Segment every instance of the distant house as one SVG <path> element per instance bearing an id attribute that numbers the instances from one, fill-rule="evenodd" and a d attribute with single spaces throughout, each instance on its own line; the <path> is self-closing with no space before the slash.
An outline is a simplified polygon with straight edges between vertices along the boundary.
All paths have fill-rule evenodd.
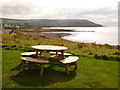
<path id="1" fill-rule="evenodd" d="M 7 28 L 21 28 L 26 27 L 24 25 L 12 24 L 7 23 L 4 23 L 3 22 L 2 27 Z"/>

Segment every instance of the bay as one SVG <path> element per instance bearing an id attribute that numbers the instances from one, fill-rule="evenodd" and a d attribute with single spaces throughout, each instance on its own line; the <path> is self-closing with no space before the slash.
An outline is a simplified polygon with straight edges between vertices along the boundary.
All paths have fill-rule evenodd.
<path id="1" fill-rule="evenodd" d="M 69 34 L 71 35 L 62 37 L 63 39 L 75 42 L 80 42 L 89 43 L 104 44 L 114 45 L 118 45 L 118 27 L 48 27 L 51 29 L 57 29 L 72 30 L 76 32 L 58 32 L 61 33 L 71 33 Z"/>

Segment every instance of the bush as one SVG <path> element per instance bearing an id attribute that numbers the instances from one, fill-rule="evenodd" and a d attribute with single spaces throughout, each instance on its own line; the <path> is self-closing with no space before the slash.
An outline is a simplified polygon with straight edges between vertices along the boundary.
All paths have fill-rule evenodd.
<path id="1" fill-rule="evenodd" d="M 116 61 L 120 61 L 120 57 L 111 57 L 110 55 L 110 57 L 106 55 L 100 55 L 102 56 L 95 54 L 94 57 L 95 59 L 99 59 L 108 60 Z"/>
<path id="2" fill-rule="evenodd" d="M 108 56 L 104 55 L 103 56 L 102 54 L 101 59 L 106 60 L 108 60 Z"/>
<path id="3" fill-rule="evenodd" d="M 2 47 L 8 47 L 8 45 L 4 44 L 2 44 Z"/>
<path id="4" fill-rule="evenodd" d="M 89 55 L 94 55 L 91 53 L 89 53 Z"/>
<path id="5" fill-rule="evenodd" d="M 112 54 L 114 55 L 120 55 L 120 52 L 116 52 L 114 53 Z"/>
<path id="6" fill-rule="evenodd" d="M 95 59 L 100 59 L 100 56 L 96 54 L 94 56 Z"/>

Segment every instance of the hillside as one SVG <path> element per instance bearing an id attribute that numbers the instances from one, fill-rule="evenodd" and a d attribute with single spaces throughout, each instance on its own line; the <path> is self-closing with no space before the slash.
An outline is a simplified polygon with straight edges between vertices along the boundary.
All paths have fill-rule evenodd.
<path id="1" fill-rule="evenodd" d="M 4 18 L 0 18 L 1 19 L 2 19 L 3 24 L 6 23 L 13 24 L 29 26 L 40 27 L 102 27 L 102 25 L 98 24 L 88 20 L 84 19 L 12 19 Z"/>

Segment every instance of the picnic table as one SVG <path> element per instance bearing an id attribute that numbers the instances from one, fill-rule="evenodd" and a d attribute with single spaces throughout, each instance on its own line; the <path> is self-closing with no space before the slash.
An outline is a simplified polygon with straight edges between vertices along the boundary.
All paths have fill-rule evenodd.
<path id="1" fill-rule="evenodd" d="M 63 60 L 65 56 L 64 55 L 64 51 L 68 49 L 69 48 L 61 46 L 47 45 L 36 45 L 31 47 L 36 50 L 36 54 L 34 55 L 38 58 L 41 58 L 42 54 L 43 51 L 47 51 L 50 52 L 51 51 L 56 52 L 56 57 L 58 54 L 58 52 L 61 52 L 61 57 Z M 41 53 L 38 53 L 39 52 Z"/>
<path id="2" fill-rule="evenodd" d="M 74 56 L 70 56 L 67 58 L 66 59 L 64 54 L 68 55 L 72 55 L 71 54 L 65 53 L 63 52 L 69 48 L 61 46 L 47 45 L 34 45 L 36 46 L 31 46 L 32 48 L 36 50 L 36 52 L 33 52 L 23 53 L 20 55 L 23 56 L 22 58 L 21 56 L 22 63 L 22 70 L 23 70 L 26 63 L 26 62 L 30 62 L 28 64 L 30 67 L 32 62 L 33 65 L 34 63 L 39 64 L 40 64 L 41 68 L 40 66 L 41 69 L 40 74 L 41 77 L 43 75 L 44 69 L 44 64 L 48 64 L 51 58 L 54 62 L 55 57 L 50 58 L 52 57 L 50 56 L 51 57 L 46 57 L 42 56 L 42 52 L 44 51 L 51 52 L 53 55 L 54 53 L 52 52 L 55 52 L 55 55 L 52 56 L 58 56 L 59 57 L 57 62 L 59 62 L 65 65 L 67 75 L 68 73 L 69 75 L 69 70 L 68 69 L 69 65 L 74 65 L 76 69 L 77 67 L 76 61 L 78 60 L 78 57 Z M 23 57 L 25 56 L 30 56 L 28 55 L 32 56 L 30 55 L 35 55 L 35 58 L 30 57 Z"/>

